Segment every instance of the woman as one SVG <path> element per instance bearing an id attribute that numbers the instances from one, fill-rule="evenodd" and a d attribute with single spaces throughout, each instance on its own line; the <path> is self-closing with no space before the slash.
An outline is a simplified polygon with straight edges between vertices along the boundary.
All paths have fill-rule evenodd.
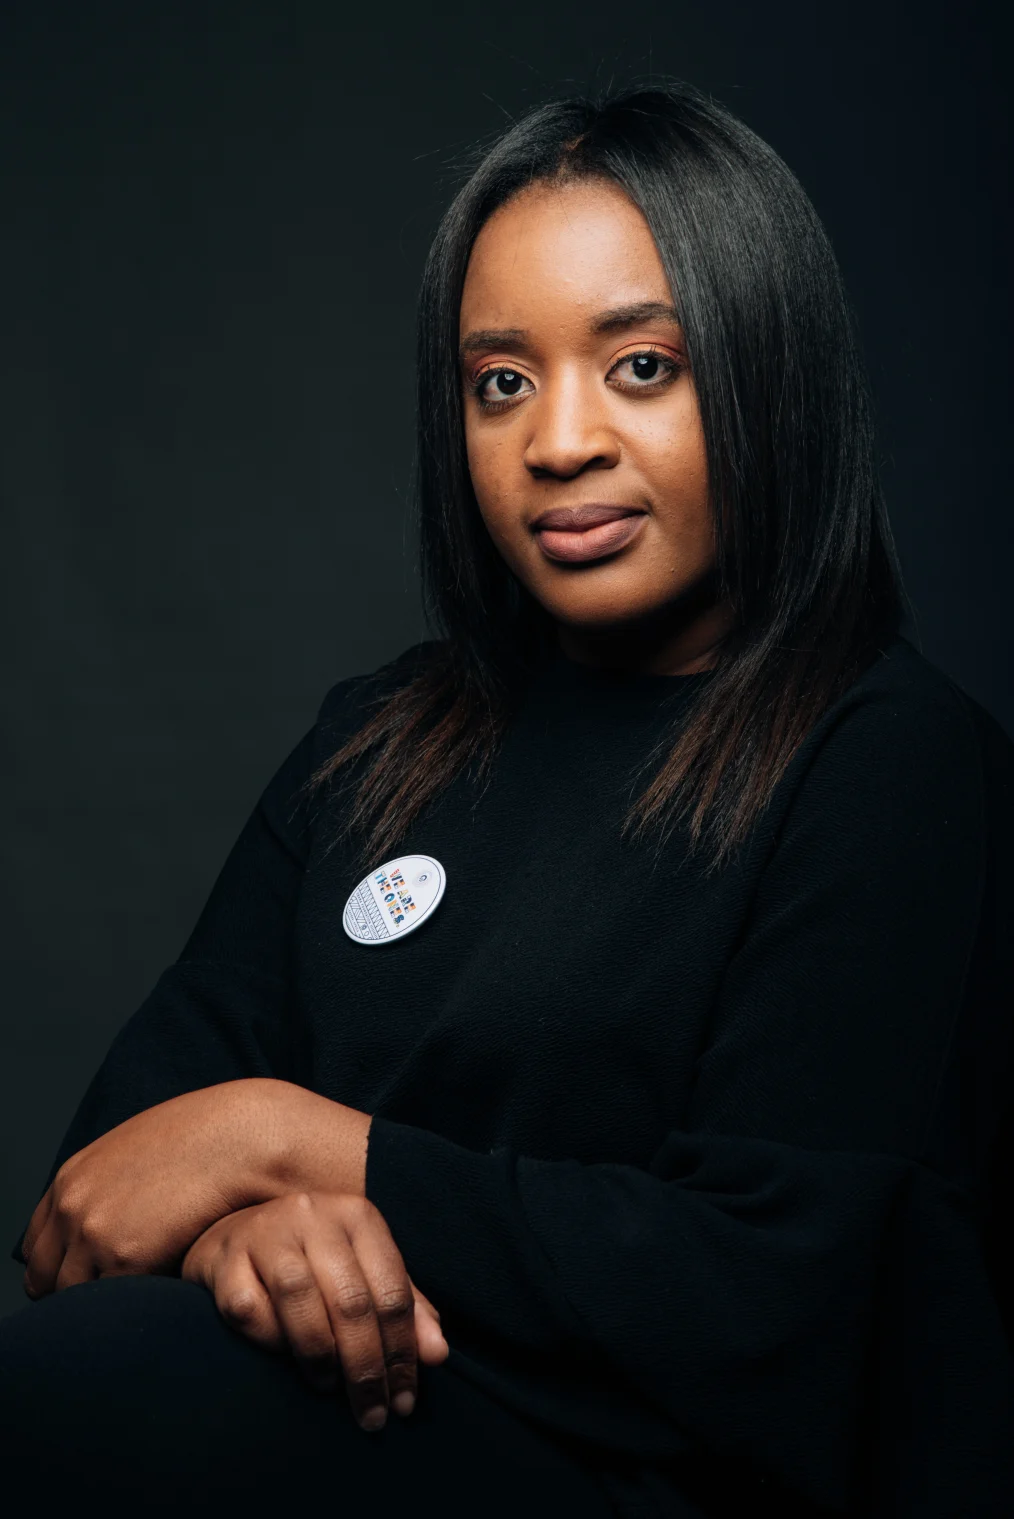
<path id="1" fill-rule="evenodd" d="M 904 597 L 878 488 L 864 382 L 837 269 L 815 212 L 777 155 L 722 109 L 682 87 L 543 107 L 512 128 L 483 159 L 441 223 L 422 286 L 419 390 L 423 563 L 440 638 L 333 690 L 245 828 L 182 955 L 117 1039 L 81 1105 L 22 1244 L 32 1305 L 1 1326 L 9 1470 L 46 1460 L 43 1493 L 132 1493 L 135 1508 L 274 1511 L 283 1497 L 387 1514 L 435 1497 L 447 1512 L 699 1515 L 1002 1515 L 1014 1501 L 1009 1293 L 1010 927 L 1014 749 L 994 722 L 899 635 Z"/>

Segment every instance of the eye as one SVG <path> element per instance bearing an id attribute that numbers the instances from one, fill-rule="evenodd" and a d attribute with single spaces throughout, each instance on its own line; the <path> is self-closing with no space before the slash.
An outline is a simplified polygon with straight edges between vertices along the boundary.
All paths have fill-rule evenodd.
<path id="1" fill-rule="evenodd" d="M 508 403 L 520 395 L 526 393 L 524 388 L 534 389 L 530 381 L 519 372 L 508 367 L 499 367 L 483 371 L 473 383 L 473 389 L 481 405 L 487 408 L 496 409 L 499 405 Z"/>
<path id="2" fill-rule="evenodd" d="M 659 389 L 671 382 L 680 372 L 684 366 L 677 357 L 657 350 L 650 349 L 625 355 L 610 371 L 610 378 L 618 378 L 622 386 L 629 389 Z"/>

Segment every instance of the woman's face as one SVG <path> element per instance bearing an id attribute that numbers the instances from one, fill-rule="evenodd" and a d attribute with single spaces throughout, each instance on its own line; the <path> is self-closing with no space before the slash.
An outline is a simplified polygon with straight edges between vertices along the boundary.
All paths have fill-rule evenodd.
<path id="1" fill-rule="evenodd" d="M 586 181 L 560 185 L 536 184 L 500 208 L 481 229 L 468 264 L 459 317 L 468 464 L 478 505 L 493 541 L 518 578 L 557 622 L 565 651 L 591 662 L 630 664 L 667 674 L 707 667 L 729 622 L 727 607 L 716 605 L 710 589 L 715 558 L 704 443 L 697 401 L 668 284 L 647 223 L 622 190 L 605 182 Z"/>

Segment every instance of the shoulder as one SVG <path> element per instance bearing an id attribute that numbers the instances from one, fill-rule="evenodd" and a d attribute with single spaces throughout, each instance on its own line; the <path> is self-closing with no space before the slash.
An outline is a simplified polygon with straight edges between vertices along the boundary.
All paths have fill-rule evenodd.
<path id="1" fill-rule="evenodd" d="M 373 671 L 346 678 L 331 687 L 322 700 L 314 724 L 285 759 L 261 795 L 259 809 L 276 834 L 288 841 L 295 854 L 300 849 L 290 841 L 300 837 L 317 810 L 314 798 L 314 778 L 321 767 L 350 738 L 367 723 L 386 699 L 406 685 L 438 655 L 444 646 L 436 641 L 422 641 Z"/>
<path id="2" fill-rule="evenodd" d="M 985 783 L 1014 778 L 1014 745 L 994 718 L 963 689 L 922 654 L 907 638 L 900 636 L 891 641 L 865 671 L 817 723 L 800 748 L 793 763 L 799 773 L 855 787 L 867 795 L 882 787 L 888 796 L 911 804 L 919 791 L 932 796 L 982 793 Z"/>
<path id="3" fill-rule="evenodd" d="M 806 862 L 807 870 L 846 868 L 865 876 L 892 868 L 956 873 L 968 882 L 982 876 L 992 839 L 1009 831 L 1014 795 L 1014 745 L 991 715 L 902 636 L 891 641 L 846 692 L 821 717 L 799 747 L 774 792 L 756 836 L 762 863 L 774 855 Z"/>
<path id="4" fill-rule="evenodd" d="M 410 647 L 372 671 L 346 678 L 332 686 L 325 694 L 318 713 L 318 723 L 332 722 L 348 709 L 366 709 L 378 701 L 382 701 L 407 684 L 439 657 L 445 646 L 440 640 L 424 640 Z"/>
<path id="5" fill-rule="evenodd" d="M 439 640 L 425 640 L 412 646 L 393 659 L 371 672 L 350 677 L 335 684 L 327 692 L 320 706 L 315 727 L 316 746 L 328 753 L 333 752 L 374 715 L 378 708 L 396 692 L 407 685 L 438 658 L 444 646 Z"/>

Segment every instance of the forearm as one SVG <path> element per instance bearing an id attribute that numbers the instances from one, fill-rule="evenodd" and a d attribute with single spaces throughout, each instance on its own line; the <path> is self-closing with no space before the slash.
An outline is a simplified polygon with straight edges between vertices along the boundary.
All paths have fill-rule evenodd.
<path id="1" fill-rule="evenodd" d="M 252 1165 L 246 1188 L 258 1194 L 249 1201 L 262 1201 L 296 1191 L 319 1191 L 365 1195 L 366 1156 L 371 1116 L 286 1081 L 256 1078 L 244 1083 L 250 1105 L 251 1142 L 249 1149 Z"/>
<path id="2" fill-rule="evenodd" d="M 115 1271 L 139 1273 L 172 1269 L 207 1228 L 230 1213 L 293 1193 L 313 1191 L 364 1196 L 366 1147 L 371 1117 L 282 1080 L 258 1077 L 226 1082 L 195 1090 L 142 1111 L 73 1155 L 64 1163 L 35 1211 L 24 1241 L 29 1291 L 38 1296 L 56 1287 Z"/>

